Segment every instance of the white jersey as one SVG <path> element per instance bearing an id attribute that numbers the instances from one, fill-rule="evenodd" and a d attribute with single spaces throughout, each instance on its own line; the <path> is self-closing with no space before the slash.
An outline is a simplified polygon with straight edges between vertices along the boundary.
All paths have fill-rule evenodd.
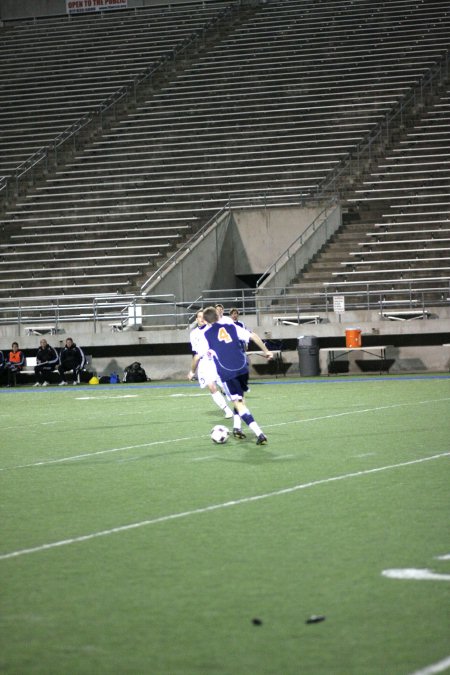
<path id="1" fill-rule="evenodd" d="M 231 317 L 227 315 L 222 315 L 221 319 L 220 317 L 218 321 L 218 322 L 226 324 L 233 324 L 235 323 Z"/>
<path id="2" fill-rule="evenodd" d="M 211 353 L 203 353 L 199 361 L 197 371 L 197 377 L 201 388 L 205 388 L 207 385 L 215 383 L 222 388 L 222 382 L 218 375 L 213 356 Z M 190 340 L 193 353 L 200 354 L 201 347 L 204 343 L 204 333 L 210 327 L 205 325 L 203 326 L 194 328 L 190 334 Z"/>

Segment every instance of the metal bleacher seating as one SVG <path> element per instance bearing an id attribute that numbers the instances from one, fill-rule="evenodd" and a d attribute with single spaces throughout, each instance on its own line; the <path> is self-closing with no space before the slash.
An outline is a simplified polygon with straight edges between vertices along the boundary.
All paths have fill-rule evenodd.
<path id="1" fill-rule="evenodd" d="M 447 51 L 450 19 L 444 0 L 430 0 L 426 6 L 394 0 L 362 5 L 334 0 L 318 3 L 311 0 L 275 0 L 269 3 L 255 3 L 250 11 L 170 77 L 131 111 L 8 209 L 3 220 L 4 234 L 0 249 L 0 291 L 7 294 L 57 293 L 77 290 L 132 290 L 138 287 L 146 270 L 228 201 L 243 208 L 259 197 L 267 206 L 297 204 L 301 198 L 316 193 L 338 167 L 349 158 L 379 124 Z M 1 79 L 8 83 L 0 97 L 1 119 L 6 132 L 0 147 L 0 173 L 9 173 L 41 143 L 50 143 L 55 135 L 205 23 L 228 4 L 213 2 L 112 13 L 102 20 L 94 16 L 47 20 L 6 26 Z"/>
<path id="2" fill-rule="evenodd" d="M 445 298 L 450 276 L 450 86 L 384 160 L 349 201 L 360 205 L 382 201 L 382 216 L 358 243 L 358 248 L 350 253 L 350 258 L 342 262 L 343 270 L 332 273 L 337 281 L 376 283 L 383 284 L 388 280 L 391 285 L 397 280 L 407 285 L 403 298 L 406 303 L 411 299 L 411 291 L 416 301 L 425 297 L 428 304 L 440 304 Z"/>
<path id="3" fill-rule="evenodd" d="M 450 283 L 450 114 L 450 88 L 446 89 L 430 105 L 406 134 L 377 164 L 376 168 L 344 203 L 358 216 L 354 222 L 350 222 L 291 285 L 288 294 L 308 293 L 312 308 L 322 301 L 313 298 L 324 288 L 329 302 L 334 294 L 345 295 L 347 307 L 362 308 L 379 306 L 381 316 L 403 320 L 426 317 L 429 313 L 426 308 L 448 303 L 448 291 Z"/>

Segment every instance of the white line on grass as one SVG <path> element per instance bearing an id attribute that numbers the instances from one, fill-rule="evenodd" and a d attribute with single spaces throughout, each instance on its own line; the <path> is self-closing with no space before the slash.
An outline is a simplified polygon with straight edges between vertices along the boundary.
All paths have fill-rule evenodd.
<path id="1" fill-rule="evenodd" d="M 43 466 L 66 462 L 82 460 L 105 454 L 131 450 L 192 440 L 198 440 L 198 436 L 187 437 L 161 440 L 135 445 L 113 448 L 66 457 L 48 460 L 44 460 L 23 465 L 16 465 L 9 467 L 0 467 L 0 472 L 28 468 Z M 378 411 L 413 405 L 422 405 L 450 400 L 450 398 L 443 399 L 427 400 L 414 403 L 402 403 L 350 411 L 303 419 L 298 419 L 266 425 L 263 425 L 267 428 L 271 428 L 296 424 L 300 424 L 337 418 L 352 415 Z M 207 437 L 202 435 L 201 438 Z"/>
<path id="2" fill-rule="evenodd" d="M 192 516 L 199 515 L 266 499 L 291 494 L 309 488 L 358 477 L 374 474 L 393 469 L 406 467 L 450 456 L 450 451 L 427 457 L 365 470 L 317 480 L 270 492 L 242 498 L 236 500 L 215 504 L 199 508 L 158 517 L 76 537 L 16 551 L 0 554 L 0 560 L 5 560 L 73 544 L 89 541 L 97 538 L 128 531 L 146 526 L 158 524 Z"/>
<path id="3" fill-rule="evenodd" d="M 142 448 L 147 448 L 152 446 L 169 444 L 179 442 L 184 442 L 189 440 L 193 440 L 193 437 L 185 437 L 181 438 L 169 439 L 128 446 L 124 446 L 117 448 L 111 448 L 94 452 L 90 452 L 68 457 L 48 460 L 43 460 L 38 462 L 22 465 L 18 465 L 11 467 L 6 467 L 0 468 L 0 472 L 18 469 L 29 468 L 55 464 L 92 458 L 96 456 L 117 452 L 137 449 Z"/>
<path id="4" fill-rule="evenodd" d="M 450 560 L 450 554 L 446 554 L 444 555 L 438 556 L 437 555 L 435 559 L 440 560 Z"/>
<path id="5" fill-rule="evenodd" d="M 117 395 L 112 395 L 108 396 L 106 395 L 90 396 L 76 397 L 76 400 L 97 400 L 114 399 L 118 399 L 135 398 L 139 396 L 138 394 L 115 394 Z"/>
<path id="6" fill-rule="evenodd" d="M 450 574 L 440 574 L 426 568 L 422 569 L 410 568 L 401 568 L 397 569 L 388 569 L 382 571 L 382 576 L 393 579 L 408 580 L 421 580 L 444 581 L 450 581 Z"/>
<path id="7" fill-rule="evenodd" d="M 350 415 L 361 414 L 369 412 L 374 412 L 408 406 L 415 405 L 423 405 L 429 403 L 443 402 L 444 401 L 450 400 L 450 398 L 444 398 L 442 399 L 428 400 L 410 403 L 412 402 L 394 404 L 370 408 L 366 408 L 358 410 L 346 411 L 338 413 L 305 419 L 295 420 L 288 422 L 282 422 L 264 426 L 272 427 L 283 426 L 287 424 L 292 424 L 310 422 L 318 421 L 346 416 Z"/>
<path id="8" fill-rule="evenodd" d="M 439 662 L 426 667 L 411 674 L 412 675 L 432 675 L 443 672 L 448 669 L 450 669 L 450 656 L 447 657 Z"/>
<path id="9" fill-rule="evenodd" d="M 207 455 L 209 456 L 200 457 L 196 457 L 191 459 L 190 461 L 195 462 L 213 460 L 211 459 L 215 459 L 219 456 L 217 455 Z"/>

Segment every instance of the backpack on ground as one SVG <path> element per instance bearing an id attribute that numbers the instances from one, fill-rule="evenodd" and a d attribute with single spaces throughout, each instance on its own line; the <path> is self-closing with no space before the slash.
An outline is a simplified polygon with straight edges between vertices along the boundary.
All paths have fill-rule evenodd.
<path id="1" fill-rule="evenodd" d="M 134 362 L 129 366 L 124 369 L 124 375 L 123 382 L 145 382 L 149 380 L 145 371 L 139 362 Z"/>

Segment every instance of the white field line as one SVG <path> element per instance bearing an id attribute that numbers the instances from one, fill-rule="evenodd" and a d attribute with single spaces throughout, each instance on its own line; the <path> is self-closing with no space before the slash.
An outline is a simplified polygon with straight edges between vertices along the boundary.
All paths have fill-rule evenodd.
<path id="1" fill-rule="evenodd" d="M 450 656 L 449 656 L 437 663 L 428 666 L 411 674 L 412 675 L 432 675 L 443 672 L 448 669 L 450 669 Z"/>
<path id="2" fill-rule="evenodd" d="M 192 440 L 198 440 L 199 436 L 193 436 L 189 437 L 176 438 L 150 442 L 136 445 L 124 446 L 91 452 L 60 458 L 40 461 L 32 463 L 7 467 L 0 467 L 0 473 L 6 471 L 43 466 L 72 461 L 87 459 L 97 456 L 112 453 L 162 445 Z M 314 417 L 281 422 L 263 426 L 266 428 L 271 428 L 296 424 L 301 424 L 338 418 L 347 416 L 381 411 L 414 405 L 422 405 L 450 400 L 450 398 L 445 398 L 441 399 L 434 399 L 411 403 L 401 403 L 349 411 Z M 201 438 L 207 437 L 207 435 L 202 435 Z"/>
<path id="3" fill-rule="evenodd" d="M 116 399 L 120 399 L 137 398 L 139 394 L 117 394 L 115 395 L 110 395 L 88 396 L 80 396 L 75 398 L 75 400 L 97 400 Z"/>
<path id="4" fill-rule="evenodd" d="M 382 576 L 393 579 L 408 580 L 421 580 L 444 581 L 450 581 L 450 574 L 445 574 L 437 573 L 432 570 L 425 568 L 421 569 L 413 568 L 400 568 L 396 569 L 388 569 L 382 571 Z"/>
<path id="5" fill-rule="evenodd" d="M 49 543 L 34 547 L 0 554 L 0 560 L 5 560 L 61 547 L 72 544 L 86 542 L 98 538 L 171 521 L 221 510 L 267 499 L 286 495 L 298 492 L 298 491 L 331 483 L 369 475 L 391 470 L 419 464 L 449 456 L 450 451 L 424 458 L 406 461 L 396 464 L 384 466 L 322 479 L 281 489 L 266 493 L 245 497 L 239 499 L 181 512 L 166 515 L 101 531 L 94 532 L 89 534 Z"/>

